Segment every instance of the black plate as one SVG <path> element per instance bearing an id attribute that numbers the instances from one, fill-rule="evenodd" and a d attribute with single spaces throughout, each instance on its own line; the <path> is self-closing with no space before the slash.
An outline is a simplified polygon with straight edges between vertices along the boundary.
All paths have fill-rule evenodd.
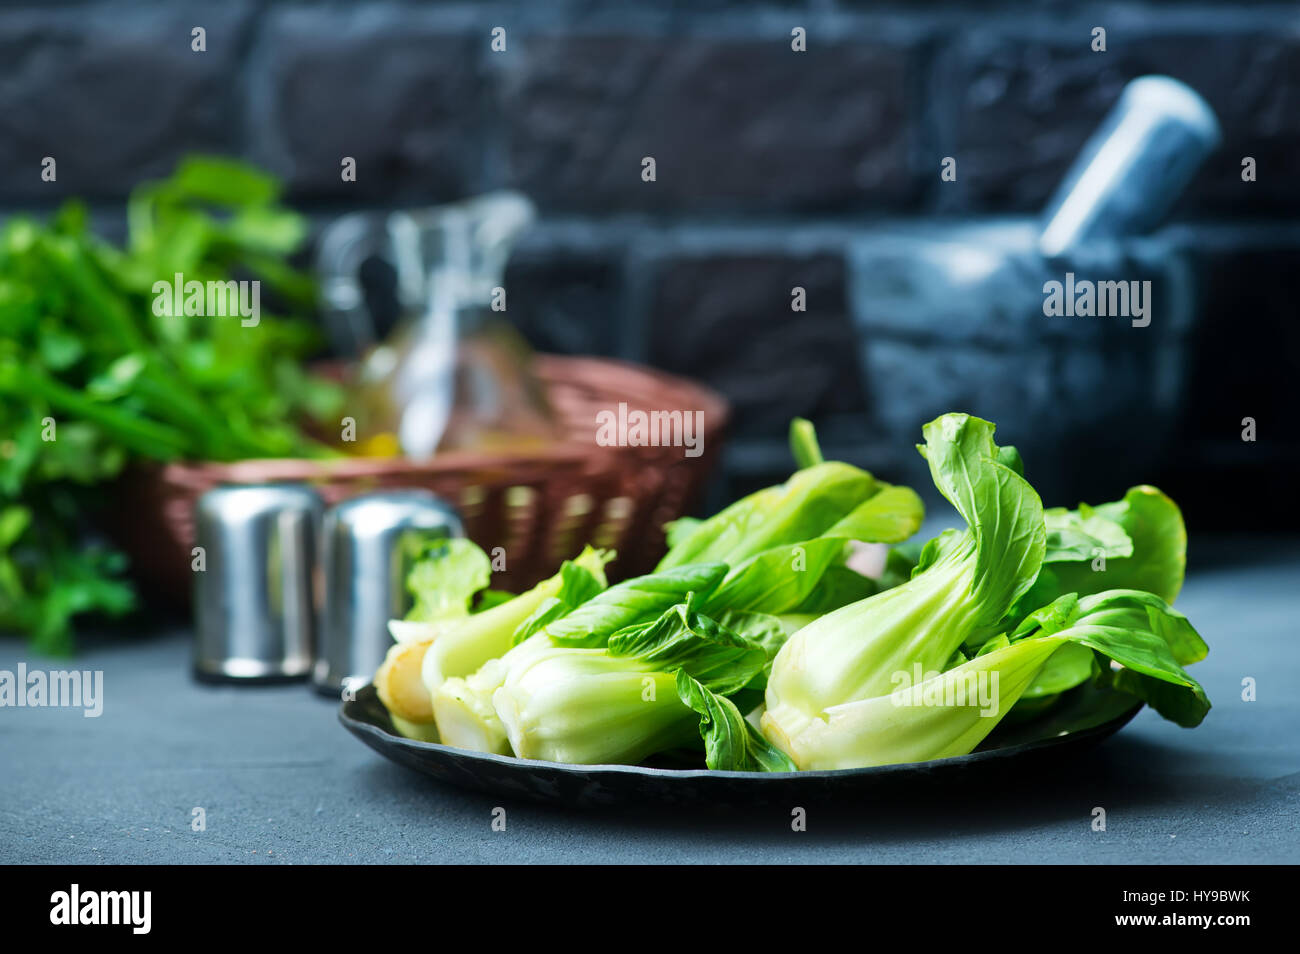
<path id="1" fill-rule="evenodd" d="M 1006 773 L 1040 765 L 1047 759 L 1072 754 L 1115 733 L 1134 717 L 1143 705 L 1129 695 L 1086 687 L 1070 692 L 1049 713 L 1021 725 L 1002 725 L 972 754 L 940 760 L 855 769 L 789 773 L 720 772 L 706 769 L 616 765 L 591 766 L 528 760 L 470 751 L 408 739 L 396 732 L 372 685 L 367 685 L 340 708 L 339 719 L 348 730 L 385 757 L 444 782 L 484 792 L 568 805 L 609 805 L 633 802 L 730 805 L 908 792 L 935 782 L 947 783 L 983 772 Z"/>

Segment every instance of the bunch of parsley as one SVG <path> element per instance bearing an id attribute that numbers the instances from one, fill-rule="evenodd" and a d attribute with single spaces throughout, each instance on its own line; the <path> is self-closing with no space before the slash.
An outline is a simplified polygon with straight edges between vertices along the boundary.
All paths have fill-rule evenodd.
<path id="1" fill-rule="evenodd" d="M 301 317 L 314 302 L 313 281 L 288 263 L 307 235 L 306 221 L 280 204 L 277 181 L 252 168 L 224 158 L 194 157 L 183 161 L 169 179 L 139 186 L 128 200 L 126 245 L 120 248 L 91 234 L 84 206 L 69 202 L 47 224 L 16 217 L 0 233 L 0 631 L 24 633 L 38 651 L 71 652 L 73 618 L 85 613 L 121 614 L 131 609 L 135 599 L 122 554 L 86 540 L 95 507 L 113 505 L 103 486 L 134 460 L 229 460 L 333 453 L 304 434 L 301 423 L 334 413 L 341 397 L 336 387 L 305 372 L 302 359 L 318 344 L 314 327 Z M 263 314 L 255 325 L 234 317 L 185 316 L 156 305 L 155 282 L 172 282 L 177 273 L 186 281 L 257 280 L 286 316 Z"/>

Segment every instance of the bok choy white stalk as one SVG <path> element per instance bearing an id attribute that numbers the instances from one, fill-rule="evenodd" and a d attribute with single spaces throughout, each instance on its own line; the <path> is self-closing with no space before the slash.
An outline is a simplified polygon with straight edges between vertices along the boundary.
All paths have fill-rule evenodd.
<path id="1" fill-rule="evenodd" d="M 1199 724 L 1210 706 L 1203 689 L 1181 667 L 1205 656 L 1205 645 L 1184 617 L 1150 592 L 1114 590 L 1078 599 L 1071 594 L 1038 612 L 1013 634 L 996 637 L 974 658 L 943 672 L 897 686 L 889 693 L 831 706 L 795 736 L 780 736 L 780 746 L 802 770 L 847 768 L 936 759 L 969 753 L 995 728 L 1054 654 L 1073 645 L 1098 653 L 1121 665 L 1108 671 L 1119 686 L 1145 700 L 1167 718 L 1187 727 Z"/>
<path id="2" fill-rule="evenodd" d="M 633 761 L 698 738 L 696 713 L 678 694 L 678 673 L 684 673 L 706 690 L 724 696 L 743 688 L 765 666 L 767 655 L 762 646 L 697 613 L 688 601 L 670 609 L 654 621 L 619 631 L 603 649 L 553 647 L 534 652 L 507 673 L 503 685 L 494 692 L 493 703 L 515 754 L 527 758 L 590 764 Z"/>
<path id="3" fill-rule="evenodd" d="M 468 604 L 476 589 L 487 584 L 487 575 L 479 573 L 473 551 L 486 558 L 470 541 L 452 541 L 458 545 L 444 547 L 417 564 L 410 582 L 419 591 L 413 613 L 418 619 L 389 623 L 397 640 L 372 679 L 378 694 L 402 734 L 430 741 L 438 739 L 429 685 L 440 685 L 447 677 L 473 673 L 482 663 L 504 653 L 511 644 L 515 631 L 545 604 L 567 590 L 579 589 L 586 595 L 604 586 L 603 568 L 610 555 L 588 547 L 576 560 L 564 563 L 560 572 L 524 593 L 477 613 L 469 613 Z M 457 600 L 437 599 L 427 591 L 427 583 L 432 576 L 457 592 Z M 455 566 L 466 568 L 467 572 L 456 573 Z"/>
<path id="4" fill-rule="evenodd" d="M 512 644 L 516 630 L 552 600 L 559 598 L 566 585 L 582 588 L 603 588 L 605 581 L 603 568 L 610 556 L 606 553 L 589 547 L 557 574 L 509 601 L 469 617 L 440 633 L 431 643 L 423 659 L 422 672 L 425 685 L 431 691 L 448 678 L 469 675 L 484 663 L 505 653 Z"/>
<path id="5" fill-rule="evenodd" d="M 990 636 L 1016 599 L 1032 584 L 1043 558 L 1046 543 L 1043 515 L 1038 495 L 1019 473 L 1019 459 L 1013 448 L 999 448 L 993 443 L 993 424 L 964 414 L 948 414 L 923 427 L 923 451 L 937 487 L 967 521 L 968 530 L 944 534 L 928 545 L 915 575 L 904 584 L 825 615 L 797 632 L 777 654 L 767 685 L 763 732 L 788 754 L 797 750 L 799 734 L 812 729 L 830 707 L 888 694 L 894 673 L 920 665 L 924 671 L 941 671 L 960 645 L 974 635 Z"/>
<path id="6" fill-rule="evenodd" d="M 614 633 L 637 623 L 655 619 L 671 607 L 686 600 L 692 593 L 707 594 L 715 588 L 728 570 L 723 563 L 690 564 L 638 577 L 594 593 L 575 586 L 540 605 L 511 635 L 510 642 L 516 644 L 467 673 L 457 673 L 458 678 L 435 681 L 426 668 L 426 682 L 442 741 L 458 747 L 503 753 L 508 749 L 506 732 L 492 705 L 493 696 L 511 671 L 526 661 L 532 661 L 540 650 L 556 646 L 572 648 L 603 648 Z"/>

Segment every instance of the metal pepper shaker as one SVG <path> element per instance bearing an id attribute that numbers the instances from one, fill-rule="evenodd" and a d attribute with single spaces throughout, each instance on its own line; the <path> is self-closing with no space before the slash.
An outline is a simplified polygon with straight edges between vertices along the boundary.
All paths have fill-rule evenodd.
<path id="1" fill-rule="evenodd" d="M 206 681 L 264 681 L 304 678 L 309 674 L 312 661 L 317 609 L 313 594 L 316 541 L 324 508 L 321 498 L 306 485 L 270 484 L 218 487 L 203 494 L 195 506 L 197 558 L 203 562 L 195 564 L 195 676 Z"/>
<path id="2" fill-rule="evenodd" d="M 369 681 L 393 642 L 386 625 L 390 619 L 403 617 L 413 603 L 405 582 L 414 558 L 428 542 L 464 536 L 461 521 L 453 509 L 429 490 L 405 489 L 359 496 L 334 506 L 325 515 L 323 534 L 324 615 L 321 647 L 313 673 L 313 685 L 324 694 L 337 695 L 345 687 Z"/>

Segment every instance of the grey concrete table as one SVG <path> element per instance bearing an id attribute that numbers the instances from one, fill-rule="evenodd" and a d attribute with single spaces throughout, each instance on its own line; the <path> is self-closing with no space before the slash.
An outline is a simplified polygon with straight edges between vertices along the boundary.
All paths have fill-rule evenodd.
<path id="1" fill-rule="evenodd" d="M 448 789 L 386 761 L 342 730 L 334 705 L 301 686 L 211 688 L 190 681 L 187 633 L 174 630 L 141 637 L 92 640 L 74 662 L 29 657 L 17 640 L 0 641 L 0 670 L 34 667 L 104 670 L 104 711 L 98 719 L 70 709 L 0 708 L 0 860 L 8 862 L 117 863 L 562 862 L 986 862 L 1244 863 L 1300 862 L 1300 540 L 1199 543 L 1180 606 L 1211 644 L 1211 657 L 1194 669 L 1216 706 L 1199 730 L 1179 730 L 1146 710 L 1119 735 L 1050 777 L 888 804 L 809 806 L 807 832 L 793 832 L 784 807 L 735 812 L 633 809 L 571 812 Z M 1107 809 L 1107 831 L 1091 830 L 1096 805 Z M 1242 681 L 1256 679 L 1257 701 L 1242 701 Z M 506 830 L 492 830 L 493 808 L 506 808 Z M 204 809 L 205 830 L 193 831 L 194 808 Z"/>

